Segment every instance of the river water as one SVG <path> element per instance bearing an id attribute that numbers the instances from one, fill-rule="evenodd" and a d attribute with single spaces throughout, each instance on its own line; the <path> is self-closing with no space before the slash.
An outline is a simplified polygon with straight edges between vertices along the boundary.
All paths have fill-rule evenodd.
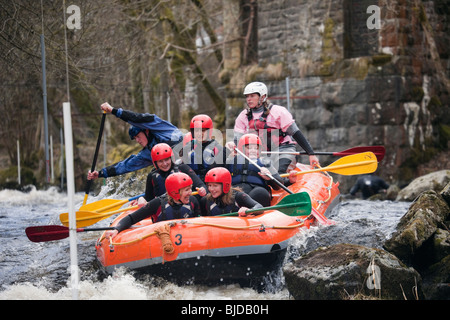
<path id="1" fill-rule="evenodd" d="M 60 224 L 59 214 L 67 211 L 67 195 L 52 188 L 43 191 L 32 188 L 30 192 L 7 190 L 0 191 L 0 224 L 2 228 L 0 235 L 0 300 L 23 299 L 63 300 L 72 298 L 72 291 L 70 287 L 70 258 L 69 239 L 49 242 L 33 243 L 25 236 L 25 228 L 29 226 Z M 169 300 L 287 300 L 291 299 L 285 285 L 281 270 L 268 275 L 262 293 L 250 288 L 242 288 L 238 285 L 220 285 L 209 287 L 191 284 L 180 286 L 150 276 L 135 278 L 131 272 L 121 270 L 109 277 L 103 277 L 96 266 L 94 244 L 100 232 L 78 233 L 78 256 L 80 272 L 79 299 L 85 300 L 112 299 Z M 286 263 L 315 248 L 338 243 L 351 243 L 372 247 L 381 248 L 382 244 L 393 232 L 400 218 L 408 209 L 411 203 L 386 201 L 344 200 L 334 208 L 329 218 L 337 223 L 332 226 L 319 226 L 300 231 L 291 241 L 286 259 Z M 75 209 L 82 205 L 83 194 L 77 193 L 75 200 Z M 88 203 L 104 198 L 103 191 L 97 197 L 89 196 Z M 99 227 L 107 226 L 113 217 L 95 224 Z M 123 199 L 129 196 L 114 195 L 109 197 L 115 199 Z"/>

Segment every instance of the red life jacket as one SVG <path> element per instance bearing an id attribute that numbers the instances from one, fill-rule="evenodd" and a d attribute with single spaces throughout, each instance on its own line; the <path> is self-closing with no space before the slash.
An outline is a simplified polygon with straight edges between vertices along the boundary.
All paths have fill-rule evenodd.
<path id="1" fill-rule="evenodd" d="M 273 104 L 271 104 L 267 107 L 265 109 L 261 115 L 258 119 L 254 119 L 251 110 L 247 111 L 247 116 L 249 124 L 249 130 L 254 132 L 260 137 L 262 141 L 264 146 L 267 146 L 267 150 L 271 151 L 271 145 L 278 146 L 283 143 L 284 139 L 287 134 L 278 128 L 271 127 L 267 125 L 267 118 L 270 113 L 270 109 L 272 108 Z M 265 130 L 267 133 L 267 137 L 264 137 L 264 131 L 261 130 Z M 270 140 L 273 143 L 269 143 Z M 273 133 L 279 133 L 277 134 Z"/>

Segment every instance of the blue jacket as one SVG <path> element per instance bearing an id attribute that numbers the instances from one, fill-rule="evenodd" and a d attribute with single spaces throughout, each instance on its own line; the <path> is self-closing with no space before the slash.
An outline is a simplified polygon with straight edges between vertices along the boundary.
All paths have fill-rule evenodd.
<path id="1" fill-rule="evenodd" d="M 110 166 L 101 169 L 98 176 L 105 178 L 120 175 L 138 170 L 144 168 L 153 164 L 151 156 L 151 150 L 153 146 L 159 143 L 166 143 L 173 146 L 182 141 L 183 135 L 179 129 L 168 121 L 163 120 L 156 115 L 147 113 L 138 113 L 121 109 L 123 108 L 113 108 L 112 113 L 117 117 L 136 127 L 144 129 L 149 129 L 148 141 L 148 145 L 144 148 L 136 155 L 132 155 L 126 159 L 118 162 Z"/>

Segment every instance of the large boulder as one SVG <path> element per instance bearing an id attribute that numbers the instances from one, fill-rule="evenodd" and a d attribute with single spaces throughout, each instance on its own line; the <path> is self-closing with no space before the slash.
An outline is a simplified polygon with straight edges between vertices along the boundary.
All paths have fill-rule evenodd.
<path id="1" fill-rule="evenodd" d="M 283 270 L 287 287 L 289 291 L 295 299 L 333 300 L 348 299 L 360 295 L 386 299 L 419 299 L 423 298 L 421 282 L 421 277 L 413 268 L 409 268 L 393 255 L 383 250 L 350 244 L 338 244 L 328 247 L 323 247 L 315 250 L 286 265 Z"/>
<path id="2" fill-rule="evenodd" d="M 423 290 L 425 294 L 427 299 L 432 300 L 450 300 L 450 254 L 437 263 L 434 264 L 424 272 L 423 285 Z"/>
<path id="3" fill-rule="evenodd" d="M 395 255 L 403 261 L 407 263 L 414 263 L 414 257 L 423 244 L 433 236 L 439 227 L 443 225 L 450 212 L 450 208 L 440 195 L 434 191 L 430 190 L 422 193 L 410 207 L 407 213 L 401 218 L 396 231 L 384 244 L 384 248 Z"/>
<path id="4" fill-rule="evenodd" d="M 450 255 L 450 233 L 448 230 L 440 229 L 441 228 L 437 229 L 432 239 L 432 249 L 433 261 L 439 261 L 445 258 Z"/>
<path id="5" fill-rule="evenodd" d="M 419 177 L 414 180 L 406 187 L 399 192 L 396 199 L 398 201 L 412 201 L 418 197 L 422 192 L 429 190 L 433 190 L 439 193 L 450 181 L 450 170 L 441 170 Z"/>
<path id="6" fill-rule="evenodd" d="M 440 193 L 440 194 L 442 197 L 447 203 L 450 207 L 450 181 L 443 189 Z"/>

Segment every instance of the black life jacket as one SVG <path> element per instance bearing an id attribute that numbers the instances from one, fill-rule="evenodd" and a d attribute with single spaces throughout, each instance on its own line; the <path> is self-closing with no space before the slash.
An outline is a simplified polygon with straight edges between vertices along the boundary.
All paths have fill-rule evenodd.
<path id="1" fill-rule="evenodd" d="M 161 170 L 157 169 L 152 170 L 151 175 L 154 193 L 156 197 L 162 195 L 167 192 L 166 191 L 165 184 L 165 179 L 171 174 L 175 172 L 179 172 L 179 170 L 178 165 L 174 164 L 173 163 L 172 167 L 169 172 L 164 172 L 165 176 L 164 178 L 161 174 Z"/>
<path id="2" fill-rule="evenodd" d="M 237 212 L 239 209 L 238 205 L 236 203 L 233 197 L 233 203 L 228 205 L 226 205 L 222 202 L 220 198 L 219 199 L 211 200 L 208 199 L 206 203 L 206 209 L 209 216 L 215 216 L 219 215 L 233 212 Z"/>
<path id="3" fill-rule="evenodd" d="M 194 207 L 192 202 L 189 202 L 189 204 L 176 204 L 172 206 L 168 203 L 167 195 L 160 197 L 161 203 L 161 212 L 157 219 L 157 222 L 162 221 L 177 219 L 181 219 L 194 217 Z"/>
<path id="4" fill-rule="evenodd" d="M 268 188 L 266 181 L 259 174 L 260 170 L 246 159 L 240 155 L 237 155 L 234 159 L 232 164 L 229 164 L 228 167 L 229 170 L 232 175 L 232 185 L 237 185 L 243 183 L 248 183 L 253 185 L 262 186 L 260 187 Z M 261 168 L 265 166 L 260 159 L 257 159 L 256 162 Z"/>
<path id="5" fill-rule="evenodd" d="M 213 139 L 206 145 L 204 149 L 202 148 L 198 148 L 195 146 L 193 150 L 190 154 L 190 163 L 187 163 L 197 175 L 203 180 L 207 172 L 211 169 L 212 165 L 216 163 L 215 158 L 219 151 L 217 146 L 217 142 Z M 200 157 L 201 156 L 201 163 L 200 161 Z M 202 152 L 200 156 L 200 152 Z"/>

